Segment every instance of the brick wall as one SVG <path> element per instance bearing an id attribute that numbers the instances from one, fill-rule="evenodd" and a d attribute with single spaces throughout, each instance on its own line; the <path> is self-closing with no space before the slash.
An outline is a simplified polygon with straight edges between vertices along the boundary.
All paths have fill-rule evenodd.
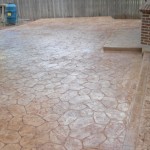
<path id="1" fill-rule="evenodd" d="M 142 16 L 142 22 L 141 37 L 141 43 L 145 45 L 150 45 L 150 13 L 146 12 L 144 12 Z"/>
<path id="2" fill-rule="evenodd" d="M 141 43 L 144 45 L 150 45 L 150 1 L 148 1 L 142 6 L 141 6 L 140 10 L 142 13 L 142 20 L 141 35 Z"/>

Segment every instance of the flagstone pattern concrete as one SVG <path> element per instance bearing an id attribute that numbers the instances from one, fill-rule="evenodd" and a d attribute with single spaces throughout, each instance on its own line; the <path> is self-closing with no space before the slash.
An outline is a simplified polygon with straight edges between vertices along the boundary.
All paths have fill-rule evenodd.
<path id="1" fill-rule="evenodd" d="M 102 47 L 114 29 L 129 28 L 140 27 L 140 20 L 119 20 L 115 21 L 108 17 L 99 17 L 97 18 L 61 19 L 45 19 L 17 27 L 0 31 L 0 123 L 0 149 L 3 150 L 91 150 L 122 150 L 132 110 L 131 108 L 138 83 L 142 57 L 140 53 L 118 52 L 110 53 L 104 53 Z"/>

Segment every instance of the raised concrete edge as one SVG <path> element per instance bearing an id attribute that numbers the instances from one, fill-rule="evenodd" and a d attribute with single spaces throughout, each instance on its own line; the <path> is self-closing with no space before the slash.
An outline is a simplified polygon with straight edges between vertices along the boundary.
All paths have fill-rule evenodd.
<path id="1" fill-rule="evenodd" d="M 150 45 L 142 45 L 142 50 L 143 54 L 145 52 L 150 52 Z"/>
<path id="2" fill-rule="evenodd" d="M 105 51 L 133 51 L 142 52 L 142 47 L 133 47 L 135 48 L 131 47 L 108 47 L 104 46 L 103 49 Z"/>
<path id="3" fill-rule="evenodd" d="M 139 80 L 138 85 L 136 89 L 136 94 L 135 92 L 134 100 L 132 104 L 130 109 L 132 109 L 129 119 L 127 129 L 126 136 L 124 141 L 123 150 L 136 150 L 137 141 L 138 137 L 140 122 L 141 116 L 144 100 L 146 88 L 147 82 L 148 73 L 150 64 L 150 53 L 146 52 L 143 53 L 143 58 L 141 66 L 141 69 L 139 75 Z"/>

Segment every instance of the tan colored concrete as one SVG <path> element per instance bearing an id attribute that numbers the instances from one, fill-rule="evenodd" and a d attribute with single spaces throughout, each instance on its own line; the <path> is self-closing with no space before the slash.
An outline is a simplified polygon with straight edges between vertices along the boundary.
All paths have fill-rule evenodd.
<path id="1" fill-rule="evenodd" d="M 5 149 L 18 150 L 122 150 L 124 146 L 129 150 L 130 145 L 124 143 L 126 135 L 129 135 L 128 129 L 131 116 L 134 110 L 132 106 L 134 103 L 134 96 L 137 90 L 142 58 L 141 53 L 117 53 L 104 53 L 102 47 L 114 29 L 132 28 L 141 26 L 139 20 L 114 20 L 108 17 L 100 18 L 57 19 L 48 19 L 36 21 L 32 23 L 18 27 L 0 31 L 0 123 L 0 149 L 5 150 Z"/>
<path id="2" fill-rule="evenodd" d="M 141 29 L 139 26 L 138 28 L 132 27 L 134 28 L 129 27 L 131 28 L 122 29 L 118 29 L 113 31 L 112 35 L 108 39 L 103 48 L 106 51 L 137 51 L 142 52 L 141 37 Z"/>
<path id="3" fill-rule="evenodd" d="M 145 52 L 144 55 L 142 68 L 142 72 L 146 73 L 145 74 L 145 77 L 141 76 L 142 80 L 143 80 L 146 82 L 142 84 L 144 85 L 140 85 L 140 87 L 144 87 L 142 93 L 140 94 L 142 97 L 142 103 L 141 107 L 142 107 L 140 110 L 141 112 L 138 117 L 139 122 L 137 127 L 138 127 L 137 133 L 136 146 L 136 150 L 141 150 L 150 149 L 150 135 L 149 131 L 150 123 L 150 91 L 150 59 L 150 53 Z"/>

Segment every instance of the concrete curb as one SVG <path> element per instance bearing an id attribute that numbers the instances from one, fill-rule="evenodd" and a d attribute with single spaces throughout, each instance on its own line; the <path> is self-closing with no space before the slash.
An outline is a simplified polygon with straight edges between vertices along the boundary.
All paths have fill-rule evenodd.
<path id="1" fill-rule="evenodd" d="M 141 70 L 139 76 L 139 82 L 136 90 L 135 97 L 130 109 L 132 109 L 132 113 L 130 114 L 129 115 L 129 119 L 128 126 L 124 143 L 123 150 L 136 150 L 138 135 L 139 137 L 139 129 L 141 121 L 140 121 L 142 117 L 141 117 L 143 105 L 144 103 L 144 99 L 146 92 L 147 79 L 149 70 L 150 62 L 150 53 L 145 52 L 143 55 L 143 59 L 141 67 Z"/>

